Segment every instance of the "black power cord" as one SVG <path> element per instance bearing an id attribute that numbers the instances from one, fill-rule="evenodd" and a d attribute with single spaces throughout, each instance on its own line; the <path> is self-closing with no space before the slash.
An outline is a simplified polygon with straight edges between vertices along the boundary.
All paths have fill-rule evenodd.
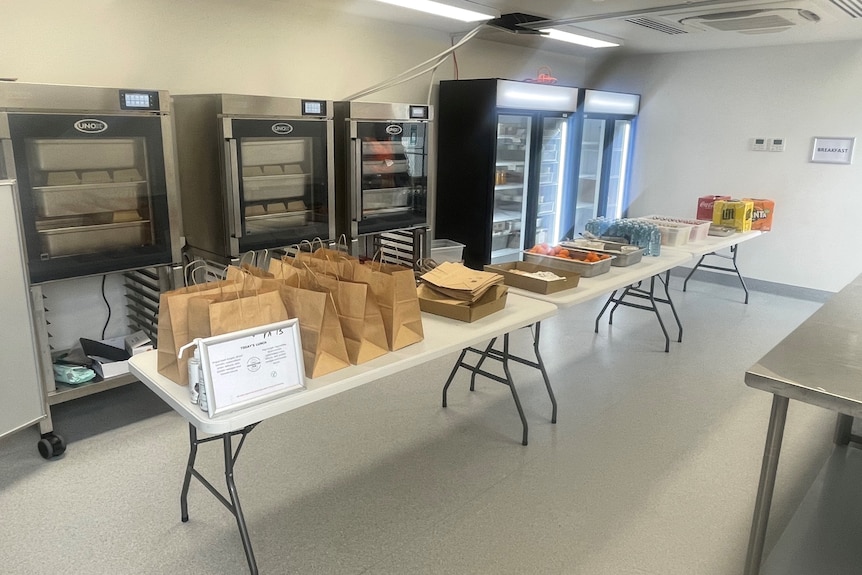
<path id="1" fill-rule="evenodd" d="M 105 294 L 105 288 L 107 275 L 103 275 L 101 283 L 101 292 L 102 298 L 106 305 L 108 313 L 107 318 L 103 327 L 101 334 L 101 339 L 104 340 L 107 328 L 111 318 L 112 313 L 110 304 Z"/>

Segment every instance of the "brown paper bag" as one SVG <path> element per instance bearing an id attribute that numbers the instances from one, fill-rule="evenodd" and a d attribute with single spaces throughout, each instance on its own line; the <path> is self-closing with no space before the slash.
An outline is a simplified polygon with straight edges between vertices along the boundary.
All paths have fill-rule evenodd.
<path id="1" fill-rule="evenodd" d="M 180 385 L 187 385 L 188 381 L 187 362 L 189 356 L 178 357 L 179 350 L 191 341 L 188 331 L 188 300 L 203 295 L 216 295 L 241 290 L 241 283 L 233 280 L 224 280 L 185 287 L 162 293 L 160 297 L 157 331 L 158 344 L 157 371 Z M 245 285 L 251 288 L 260 288 L 260 277 L 247 280 Z"/>
<path id="2" fill-rule="evenodd" d="M 259 291 L 211 294 L 194 297 L 188 301 L 188 330 L 190 340 L 218 335 L 282 321 L 290 319 L 277 289 L 263 289 Z"/>
<path id="3" fill-rule="evenodd" d="M 368 284 L 344 281 L 326 276 L 316 276 L 310 281 L 332 295 L 343 332 L 348 353 L 351 363 L 358 364 L 367 362 L 388 352 L 388 345 L 381 312 Z"/>
<path id="4" fill-rule="evenodd" d="M 413 270 L 402 266 L 367 261 L 359 270 L 354 270 L 354 276 L 359 278 L 370 286 L 375 299 L 380 309 L 386 333 L 389 350 L 400 349 L 424 339 L 424 332 L 422 324 L 421 313 Z"/>
<path id="5" fill-rule="evenodd" d="M 289 317 L 298 319 L 300 327 L 300 335 L 306 376 L 310 378 L 318 377 L 349 366 L 350 362 L 344 338 L 333 300 L 329 294 L 323 291 L 315 291 L 287 285 L 283 285 L 278 289 Z"/>

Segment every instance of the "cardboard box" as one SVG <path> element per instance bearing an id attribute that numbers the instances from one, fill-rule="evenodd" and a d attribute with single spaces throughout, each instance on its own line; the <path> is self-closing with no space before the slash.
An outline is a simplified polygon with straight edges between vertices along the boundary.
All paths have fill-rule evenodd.
<path id="1" fill-rule="evenodd" d="M 714 204 L 716 200 L 730 200 L 732 196 L 716 195 L 702 196 L 698 199 L 698 203 L 696 215 L 696 219 L 700 220 L 713 221 L 713 216 Z"/>
<path id="2" fill-rule="evenodd" d="M 578 285 L 580 276 L 577 272 L 562 270 L 528 262 L 519 261 L 492 265 L 486 265 L 484 269 L 489 272 L 497 273 L 503 276 L 505 285 L 543 294 L 549 294 L 573 288 Z M 532 273 L 540 271 L 550 272 L 564 278 L 560 280 L 543 280 L 512 272 L 516 270 Z"/>
<path id="3" fill-rule="evenodd" d="M 142 331 L 138 331 L 124 337 L 124 349 L 132 356 L 154 349 L 151 339 Z"/>
<path id="4" fill-rule="evenodd" d="M 713 216 L 712 220 L 714 224 L 732 227 L 739 232 L 751 231 L 753 212 L 753 202 L 749 200 L 716 200 L 714 207 Z"/>
<path id="5" fill-rule="evenodd" d="M 743 201 L 753 201 L 753 209 L 751 229 L 766 232 L 771 230 L 774 210 L 774 201 L 767 199 L 743 198 Z"/>
<path id="6" fill-rule="evenodd" d="M 455 300 L 439 294 L 425 285 L 420 285 L 417 289 L 419 298 L 420 308 L 423 312 L 439 315 L 466 322 L 473 322 L 505 308 L 508 286 L 498 284 L 493 286 L 475 302 L 471 305 L 466 302 Z"/>

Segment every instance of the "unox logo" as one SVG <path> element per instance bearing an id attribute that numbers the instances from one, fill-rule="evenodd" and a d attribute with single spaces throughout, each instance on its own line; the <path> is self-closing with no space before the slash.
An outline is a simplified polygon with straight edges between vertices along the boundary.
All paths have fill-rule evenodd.
<path id="1" fill-rule="evenodd" d="M 385 130 L 387 134 L 392 135 L 398 135 L 402 133 L 403 131 L 402 127 L 399 125 L 392 124 L 394 125 L 388 125 Z"/>
<path id="2" fill-rule="evenodd" d="M 287 123 L 277 123 L 273 124 L 271 128 L 273 132 L 277 134 L 282 135 L 290 134 L 294 129 L 292 125 Z"/>
<path id="3" fill-rule="evenodd" d="M 106 131 L 108 127 L 107 123 L 101 120 L 95 119 L 82 119 L 74 123 L 74 128 L 80 132 L 92 134 L 99 133 Z"/>

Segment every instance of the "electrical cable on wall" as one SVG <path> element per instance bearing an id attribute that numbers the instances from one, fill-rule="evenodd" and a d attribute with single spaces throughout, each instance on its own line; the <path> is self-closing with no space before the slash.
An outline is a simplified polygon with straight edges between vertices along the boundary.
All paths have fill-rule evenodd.
<path id="1" fill-rule="evenodd" d="M 110 304 L 106 296 L 105 291 L 105 287 L 107 275 L 103 275 L 101 283 L 101 295 L 106 305 L 108 313 L 107 318 L 103 327 L 101 334 L 101 339 L 104 340 L 106 335 L 106 331 L 111 318 L 112 312 Z"/>
<path id="2" fill-rule="evenodd" d="M 433 72 L 448 59 L 449 56 L 475 36 L 486 24 L 482 24 L 469 32 L 458 42 L 439 54 L 415 66 L 379 83 L 345 98 L 346 101 L 352 101 L 391 87 L 401 84 L 416 78 L 429 72 Z M 429 105 L 431 91 L 429 88 Z"/>

